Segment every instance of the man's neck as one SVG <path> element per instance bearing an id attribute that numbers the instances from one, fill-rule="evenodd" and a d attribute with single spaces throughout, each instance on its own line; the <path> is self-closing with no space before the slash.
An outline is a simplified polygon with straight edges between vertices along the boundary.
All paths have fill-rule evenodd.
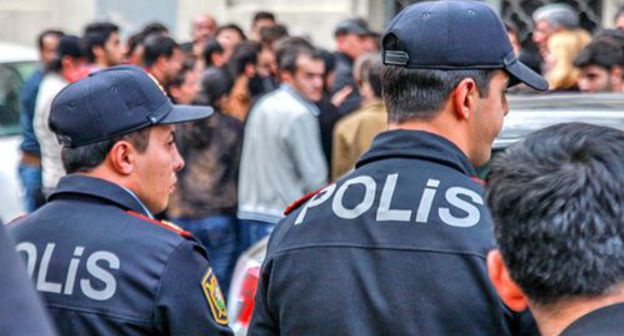
<path id="1" fill-rule="evenodd" d="M 574 322 L 588 313 L 613 304 L 624 302 L 624 286 L 620 286 L 616 289 L 611 291 L 606 295 L 596 298 L 590 298 L 584 297 L 568 299 L 547 306 L 529 305 L 540 330 L 542 336 L 555 336 L 559 335 Z"/>

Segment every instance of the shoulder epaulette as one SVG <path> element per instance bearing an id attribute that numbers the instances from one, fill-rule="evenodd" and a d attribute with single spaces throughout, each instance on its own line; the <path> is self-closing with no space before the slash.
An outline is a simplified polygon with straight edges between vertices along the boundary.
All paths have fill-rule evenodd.
<path id="1" fill-rule="evenodd" d="M 190 237 L 191 233 L 170 222 L 166 221 L 161 221 L 153 219 L 141 214 L 127 209 L 126 213 L 132 216 L 143 220 L 159 226 L 167 229 L 171 231 L 184 237 Z"/>
<path id="2" fill-rule="evenodd" d="M 27 214 L 23 214 L 21 215 L 16 217 L 7 223 L 6 225 L 10 225 L 15 223 L 22 219 L 26 218 L 29 215 Z"/>
<path id="3" fill-rule="evenodd" d="M 287 215 L 291 213 L 299 207 L 304 203 L 321 191 L 324 189 L 322 188 L 319 189 L 308 194 L 302 197 L 294 202 L 289 206 L 288 206 L 284 212 L 284 215 Z"/>
<path id="4" fill-rule="evenodd" d="M 477 183 L 483 186 L 487 185 L 486 184 L 484 180 L 480 179 L 477 177 L 473 176 L 472 178 L 471 176 L 471 180 L 472 180 Z"/>

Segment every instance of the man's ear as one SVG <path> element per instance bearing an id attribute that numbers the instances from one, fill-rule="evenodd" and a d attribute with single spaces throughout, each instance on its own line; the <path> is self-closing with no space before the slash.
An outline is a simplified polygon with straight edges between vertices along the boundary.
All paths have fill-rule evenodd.
<path id="1" fill-rule="evenodd" d="M 136 168 L 136 151 L 134 147 L 127 141 L 122 140 L 116 142 L 111 149 L 107 157 L 110 165 L 114 171 L 121 175 L 126 176 L 131 174 Z"/>
<path id="2" fill-rule="evenodd" d="M 616 65 L 616 66 L 613 67 L 610 73 L 612 83 L 617 83 L 617 85 L 621 85 L 621 84 L 623 81 L 623 76 L 622 67 Z"/>
<path id="3" fill-rule="evenodd" d="M 472 78 L 463 78 L 456 86 L 451 94 L 455 115 L 459 119 L 469 119 L 475 111 L 478 95 L 478 89 L 475 82 Z"/>
<path id="4" fill-rule="evenodd" d="M 101 46 L 93 46 L 91 50 L 93 54 L 95 57 L 95 59 L 104 57 L 104 48 Z"/>
<path id="5" fill-rule="evenodd" d="M 518 312 L 524 311 L 528 306 L 528 302 L 525 295 L 516 283 L 512 280 L 504 263 L 499 250 L 491 250 L 487 256 L 487 267 L 490 279 L 499 295 L 505 304 L 511 309 Z"/>

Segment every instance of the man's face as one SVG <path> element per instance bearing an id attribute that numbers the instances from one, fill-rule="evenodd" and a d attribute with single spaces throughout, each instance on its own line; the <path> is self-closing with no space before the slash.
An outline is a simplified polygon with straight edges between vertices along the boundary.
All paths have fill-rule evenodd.
<path id="1" fill-rule="evenodd" d="M 273 51 L 266 47 L 263 47 L 260 52 L 258 56 L 258 72 L 262 77 L 275 76 L 277 73 L 277 63 Z"/>
<path id="2" fill-rule="evenodd" d="M 325 65 L 323 60 L 314 59 L 308 55 L 300 55 L 297 60 L 297 65 L 295 74 L 292 77 L 292 83 L 290 83 L 303 97 L 312 102 L 318 102 L 322 97 Z"/>
<path id="3" fill-rule="evenodd" d="M 59 38 L 53 34 L 46 34 L 43 39 L 43 46 L 40 51 L 40 55 L 42 63 L 46 66 L 55 59 L 58 46 L 59 42 Z"/>
<path id="4" fill-rule="evenodd" d="M 242 42 L 242 38 L 237 30 L 231 29 L 223 29 L 216 38 L 217 42 L 221 45 L 224 50 L 224 57 L 226 61 L 229 60 L 231 56 L 236 45 Z"/>
<path id="5" fill-rule="evenodd" d="M 358 57 L 365 52 L 366 42 L 366 36 L 354 34 L 346 34 L 337 37 L 338 51 L 348 55 L 352 59 L 354 60 Z"/>
<path id="6" fill-rule="evenodd" d="M 171 94 L 177 104 L 183 104 L 188 105 L 193 103 L 197 97 L 200 89 L 198 79 L 196 73 L 193 71 L 187 71 L 186 73 L 184 82 L 178 87 L 173 87 L 171 90 Z"/>
<path id="7" fill-rule="evenodd" d="M 175 48 L 171 56 L 166 60 L 165 65 L 165 72 L 167 83 L 169 83 L 172 81 L 182 68 L 184 60 L 184 56 L 182 52 L 179 48 Z"/>
<path id="8" fill-rule="evenodd" d="M 614 87 L 612 79 L 612 74 L 606 69 L 602 67 L 595 65 L 592 65 L 581 68 L 578 80 L 578 84 L 580 91 L 585 92 L 614 92 Z"/>
<path id="9" fill-rule="evenodd" d="M 615 27 L 618 29 L 624 29 L 624 15 L 620 15 L 616 20 L 615 23 Z"/>
<path id="10" fill-rule="evenodd" d="M 537 45 L 541 53 L 547 49 L 547 42 L 550 36 L 555 32 L 555 28 L 550 25 L 547 21 L 542 20 L 535 23 L 534 29 L 532 34 L 532 38 L 533 42 Z"/>
<path id="11" fill-rule="evenodd" d="M 217 24 L 215 20 L 211 17 L 207 15 L 201 15 L 197 17 L 193 23 L 192 33 L 194 41 L 205 41 L 214 35 L 217 29 Z"/>
<path id="12" fill-rule="evenodd" d="M 475 167 L 481 166 L 489 161 L 491 154 L 492 145 L 502 128 L 503 124 L 503 120 L 509 111 L 506 95 L 509 77 L 503 70 L 497 70 L 489 83 L 489 91 L 487 97 L 477 98 L 476 108 L 472 119 L 471 117 L 471 139 L 474 145 L 470 158 Z"/>
<path id="13" fill-rule="evenodd" d="M 135 192 L 139 198 L 152 213 L 159 213 L 165 210 L 169 202 L 170 194 L 174 191 L 177 180 L 176 172 L 183 168 L 184 162 L 179 153 L 175 141 L 175 129 L 173 125 L 158 125 L 151 128 L 149 134 L 149 143 L 144 153 L 137 153 L 135 173 L 137 186 Z"/>
<path id="14" fill-rule="evenodd" d="M 255 22 L 252 28 L 252 32 L 255 40 L 260 41 L 261 36 L 260 35 L 262 28 L 275 26 L 275 21 L 274 21 L 270 19 L 259 19 L 259 20 Z"/>
<path id="15" fill-rule="evenodd" d="M 108 66 L 113 66 L 118 65 L 123 63 L 124 58 L 124 54 L 122 45 L 120 40 L 119 33 L 115 32 L 112 32 L 107 40 L 104 45 L 105 60 Z"/>

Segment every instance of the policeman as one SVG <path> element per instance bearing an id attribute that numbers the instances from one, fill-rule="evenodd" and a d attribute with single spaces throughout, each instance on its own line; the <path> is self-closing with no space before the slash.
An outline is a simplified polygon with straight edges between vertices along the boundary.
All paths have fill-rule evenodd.
<path id="1" fill-rule="evenodd" d="M 176 148 L 173 124 L 207 117 L 213 112 L 210 108 L 173 105 L 150 77 L 138 67 L 120 66 L 98 72 L 65 88 L 54 100 L 49 123 L 63 145 L 62 160 L 69 175 L 62 179 L 44 207 L 11 225 L 10 229 L 37 289 L 41 293 L 62 335 L 171 335 L 231 334 L 223 298 L 205 250 L 186 232 L 170 224 L 154 220 L 152 214 L 165 210 L 176 181 L 175 173 L 185 165 Z"/>
<path id="2" fill-rule="evenodd" d="M 0 278 L 0 335 L 9 335 L 14 336 L 23 335 L 25 336 L 36 335 L 46 336 L 51 335 L 55 335 L 51 321 L 46 313 L 40 300 L 31 284 L 28 280 L 24 266 L 20 261 L 17 256 L 14 249 L 13 242 L 9 239 L 4 226 L 0 221 L 0 264 L 3 274 Z"/>
<path id="3" fill-rule="evenodd" d="M 524 326 L 499 299 L 486 273 L 486 254 L 494 245 L 491 219 L 484 205 L 483 188 L 473 169 L 489 161 L 492 142 L 499 132 L 508 109 L 505 93 L 508 85 L 520 82 L 539 90 L 547 89 L 547 82 L 516 59 L 501 19 L 487 5 L 477 1 L 443 1 L 414 4 L 397 15 L 388 26 L 382 41 L 384 99 L 388 110 L 390 130 L 377 136 L 352 173 L 288 208 L 289 215 L 278 224 L 270 239 L 261 274 L 250 332 L 256 335 L 511 335 Z"/>

